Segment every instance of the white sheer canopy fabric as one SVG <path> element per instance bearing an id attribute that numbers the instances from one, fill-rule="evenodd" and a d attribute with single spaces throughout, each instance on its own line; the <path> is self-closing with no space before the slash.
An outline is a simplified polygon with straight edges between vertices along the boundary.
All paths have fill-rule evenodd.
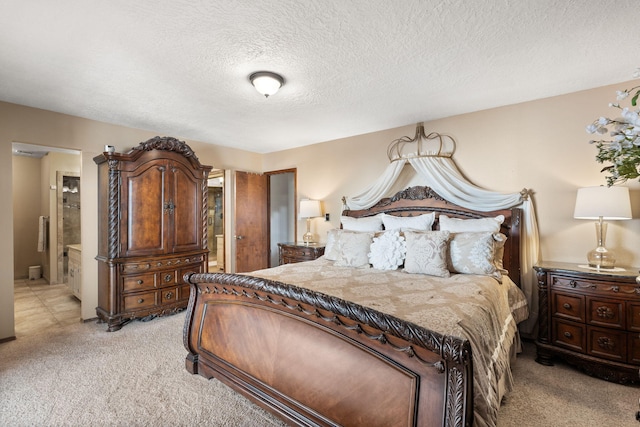
<path id="1" fill-rule="evenodd" d="M 523 210 L 523 226 L 521 238 L 521 287 L 527 298 L 530 314 L 529 319 L 520 325 L 521 331 L 526 334 L 533 334 L 537 320 L 538 307 L 537 288 L 537 280 L 533 266 L 539 261 L 539 237 L 533 201 L 527 192 L 510 193 L 506 194 L 487 190 L 476 186 L 465 179 L 451 157 L 429 156 L 398 158 L 391 162 L 384 172 L 371 186 L 358 195 L 346 198 L 348 209 L 366 209 L 372 206 L 382 198 L 389 195 L 389 191 L 397 179 L 405 164 L 409 163 L 425 183 L 441 196 L 450 202 L 463 207 L 481 211 L 489 211 L 519 207 Z"/>

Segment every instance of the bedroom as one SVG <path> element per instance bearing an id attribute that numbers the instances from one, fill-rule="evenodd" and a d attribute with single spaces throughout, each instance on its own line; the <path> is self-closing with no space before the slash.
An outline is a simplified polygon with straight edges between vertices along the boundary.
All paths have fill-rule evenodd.
<path id="1" fill-rule="evenodd" d="M 580 262 L 594 243 L 592 223 L 572 219 L 576 188 L 604 183 L 599 164 L 594 161 L 595 150 L 586 142 L 591 138 L 583 129 L 593 119 L 609 112 L 607 106 L 617 90 L 632 86 L 630 79 L 634 66 L 617 72 L 621 77 L 611 85 L 434 120 L 425 120 L 426 129 L 454 135 L 458 144 L 455 160 L 465 175 L 477 185 L 496 191 L 512 192 L 527 187 L 534 191 L 541 237 L 541 252 L 544 260 Z M 387 165 L 386 148 L 391 139 L 414 134 L 415 122 L 423 120 L 423 114 L 415 119 L 378 131 L 302 147 L 262 154 L 211 145 L 186 138 L 203 162 L 219 168 L 258 171 L 266 171 L 297 167 L 298 196 L 323 199 L 325 211 L 331 213 L 332 222 L 313 221 L 314 232 L 321 237 L 329 227 L 335 227 L 341 206 L 340 197 L 358 192 L 375 178 Z M 2 124 L 0 130 L 2 143 L 0 193 L 4 200 L 11 200 L 10 145 L 13 140 L 83 150 L 83 168 L 89 172 L 94 166 L 91 159 L 105 144 L 124 149 L 157 134 L 168 134 L 162 127 L 148 132 L 2 102 L 0 106 Z M 12 336 L 12 250 L 10 241 L 3 241 L 0 250 L 1 267 L 0 294 L 0 337 Z M 640 224 L 635 220 L 611 224 L 607 242 L 619 252 L 621 264 L 640 265 L 640 254 L 635 243 L 640 236 Z M 638 210 L 637 182 L 630 182 L 634 212 Z M 11 235 L 11 221 L 2 221 L 2 235 Z M 12 218 L 11 204 L 1 206 L 3 218 Z M 96 245 L 90 231 L 82 236 L 87 246 Z M 83 313 L 84 318 L 93 317 L 92 306 Z M 95 213 L 88 210 L 86 218 L 90 225 Z M 83 177 L 85 188 L 91 185 L 91 176 Z M 93 206 L 90 193 L 83 206 Z M 464 104 L 466 98 L 461 97 L 453 102 Z M 85 264 L 90 265 L 92 256 L 88 254 Z M 304 228 L 301 221 L 298 226 L 299 235 Z"/>

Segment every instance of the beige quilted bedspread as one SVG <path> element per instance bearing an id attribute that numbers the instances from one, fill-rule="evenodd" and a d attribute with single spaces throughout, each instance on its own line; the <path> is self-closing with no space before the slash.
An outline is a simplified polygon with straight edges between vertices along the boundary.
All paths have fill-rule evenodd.
<path id="1" fill-rule="evenodd" d="M 406 320 L 433 331 L 468 339 L 472 346 L 474 369 L 474 425 L 479 426 L 496 426 L 500 395 L 498 388 L 498 379 L 504 377 L 507 390 L 511 388 L 510 349 L 516 335 L 517 323 L 529 317 L 525 296 L 506 275 L 501 283 L 488 276 L 454 274 L 449 278 L 406 273 L 402 270 L 384 271 L 371 268 L 361 269 L 334 266 L 332 262 L 321 257 L 317 260 L 294 264 L 287 264 L 279 267 L 247 273 L 249 275 L 288 283 L 347 300 Z"/>

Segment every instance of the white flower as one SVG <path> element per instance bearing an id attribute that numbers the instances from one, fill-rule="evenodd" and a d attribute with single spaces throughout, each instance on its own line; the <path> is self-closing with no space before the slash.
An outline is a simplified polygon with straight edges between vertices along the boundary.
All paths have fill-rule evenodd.
<path id="1" fill-rule="evenodd" d="M 617 91 L 617 100 L 623 100 L 629 96 L 629 92 L 625 91 Z"/>

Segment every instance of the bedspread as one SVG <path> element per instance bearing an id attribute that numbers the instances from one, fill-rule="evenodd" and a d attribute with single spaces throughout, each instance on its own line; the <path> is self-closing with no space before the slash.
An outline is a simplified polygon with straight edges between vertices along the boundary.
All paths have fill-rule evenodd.
<path id="1" fill-rule="evenodd" d="M 517 324 L 528 317 L 528 309 L 525 297 L 521 290 L 505 275 L 500 284 L 493 278 L 486 276 L 455 274 L 448 278 L 406 273 L 402 270 L 386 271 L 369 268 L 361 269 L 334 266 L 333 262 L 322 257 L 313 261 L 283 265 L 278 267 L 246 273 L 248 275 L 282 282 L 309 289 L 346 300 L 405 320 L 427 329 L 443 334 L 456 336 L 471 341 L 474 369 L 474 425 L 479 426 L 495 426 L 501 395 L 498 384 L 500 378 L 504 378 L 506 390 L 510 390 L 512 382 L 510 370 L 510 351 L 517 334 Z"/>

